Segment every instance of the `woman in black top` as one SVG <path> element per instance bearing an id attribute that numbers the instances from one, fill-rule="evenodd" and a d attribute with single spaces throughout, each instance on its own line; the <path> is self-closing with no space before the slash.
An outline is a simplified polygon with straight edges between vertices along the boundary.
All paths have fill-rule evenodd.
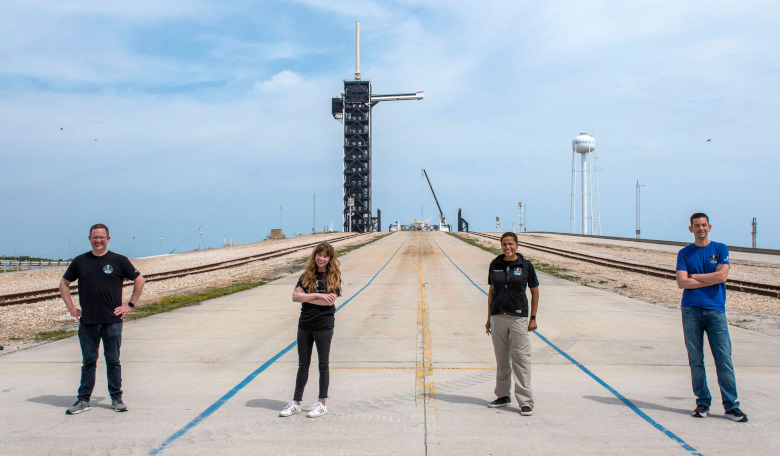
<path id="1" fill-rule="evenodd" d="M 307 380 L 313 345 L 317 347 L 319 373 L 319 399 L 310 409 L 308 417 L 318 417 L 327 413 L 326 401 L 329 383 L 329 355 L 334 326 L 335 300 L 341 293 L 340 289 L 341 283 L 339 263 L 332 246 L 325 241 L 316 246 L 310 258 L 305 271 L 301 276 L 293 292 L 293 301 L 302 303 L 301 314 L 299 319 L 297 341 L 299 364 L 293 400 L 280 412 L 280 416 L 290 416 L 301 412 L 300 403 Z"/>
<path id="2" fill-rule="evenodd" d="M 532 416 L 534 404 L 531 386 L 531 350 L 529 333 L 537 329 L 536 316 L 539 294 L 538 287 L 539 283 L 532 263 L 517 253 L 518 241 L 516 234 L 508 231 L 501 236 L 501 246 L 503 253 L 493 260 L 490 265 L 488 280 L 490 287 L 488 298 L 488 319 L 485 325 L 487 334 L 491 335 L 497 364 L 497 372 L 495 392 L 497 399 L 488 405 L 493 408 L 510 405 L 511 373 L 515 378 L 515 393 L 522 416 Z M 532 299 L 529 313 L 528 300 L 526 296 L 526 288 L 530 288 Z"/>

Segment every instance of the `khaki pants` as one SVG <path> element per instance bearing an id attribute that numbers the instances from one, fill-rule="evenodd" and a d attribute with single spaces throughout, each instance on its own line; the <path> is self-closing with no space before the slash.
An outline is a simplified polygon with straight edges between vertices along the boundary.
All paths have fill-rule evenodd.
<path id="1" fill-rule="evenodd" d="M 497 365 L 496 386 L 494 391 L 497 397 L 510 396 L 511 382 L 511 374 L 514 373 L 515 381 L 515 394 L 519 407 L 526 406 L 534 407 L 533 395 L 531 387 L 531 354 L 530 339 L 528 329 L 528 318 L 506 315 L 494 315 L 490 317 L 492 338 Z"/>

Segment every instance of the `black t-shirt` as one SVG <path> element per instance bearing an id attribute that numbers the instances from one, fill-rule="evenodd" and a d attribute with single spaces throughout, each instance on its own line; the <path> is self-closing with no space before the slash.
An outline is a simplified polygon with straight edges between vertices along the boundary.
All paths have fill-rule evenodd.
<path id="1" fill-rule="evenodd" d="M 334 329 L 336 305 L 326 306 L 322 306 L 304 302 L 302 303 L 301 314 L 299 318 L 299 328 L 313 331 L 330 329 Z M 317 285 L 315 293 L 327 293 L 326 288 L 325 273 L 317 272 Z M 310 291 L 303 285 L 302 281 L 303 275 L 301 275 L 295 287 L 302 287 L 307 294 Z M 341 296 L 340 287 L 331 292 Z"/>
<path id="2" fill-rule="evenodd" d="M 63 276 L 66 281 L 72 282 L 78 280 L 79 301 L 82 312 L 81 321 L 86 324 L 107 324 L 123 322 L 121 318 L 114 314 L 114 310 L 122 305 L 122 292 L 124 279 L 135 280 L 140 274 L 126 257 L 110 251 L 101 256 L 95 256 L 91 251 L 75 257 Z"/>

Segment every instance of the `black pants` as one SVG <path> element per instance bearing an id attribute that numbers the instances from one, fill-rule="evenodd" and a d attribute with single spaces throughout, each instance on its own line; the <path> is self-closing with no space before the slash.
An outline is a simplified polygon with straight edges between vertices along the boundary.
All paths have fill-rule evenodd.
<path id="1" fill-rule="evenodd" d="M 301 401 L 308 378 L 312 352 L 312 348 L 316 344 L 318 357 L 319 379 L 319 399 L 324 399 L 328 397 L 329 375 L 329 355 L 333 333 L 333 329 L 320 330 L 314 331 L 298 328 L 297 341 L 299 364 L 294 395 L 294 401 Z"/>
<path id="2" fill-rule="evenodd" d="M 83 359 L 81 382 L 78 392 L 78 400 L 89 402 L 95 384 L 96 366 L 99 354 L 98 352 L 101 339 L 104 345 L 104 356 L 106 363 L 109 395 L 114 399 L 122 399 L 121 382 L 120 348 L 121 344 L 123 323 L 105 324 L 88 324 L 80 323 L 78 333 Z"/>

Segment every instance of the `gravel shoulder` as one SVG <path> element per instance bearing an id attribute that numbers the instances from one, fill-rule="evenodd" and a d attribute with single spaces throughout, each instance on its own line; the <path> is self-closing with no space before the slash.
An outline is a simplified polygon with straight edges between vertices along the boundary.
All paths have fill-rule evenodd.
<path id="1" fill-rule="evenodd" d="M 280 257 L 235 267 L 146 284 L 138 306 L 156 302 L 167 296 L 196 293 L 215 288 L 222 288 L 241 282 L 269 281 L 302 269 L 310 250 L 306 249 Z M 35 338 L 40 332 L 62 329 L 77 329 L 78 321 L 70 315 L 60 298 L 41 302 L 0 307 L 0 345 L 4 346 L 3 354 L 40 344 Z M 321 240 L 325 241 L 340 237 L 343 232 L 300 236 L 290 239 L 188 253 L 148 259 L 130 260 L 142 274 L 178 269 L 243 257 L 279 249 L 293 247 Z M 65 269 L 0 277 L 0 293 L 7 293 L 57 287 Z M 388 233 L 372 233 L 333 243 L 335 250 L 366 244 Z M 132 287 L 124 287 L 122 300 L 127 301 L 132 293 Z M 74 296 L 74 303 L 78 306 L 78 296 Z"/>
<path id="2" fill-rule="evenodd" d="M 668 308 L 679 308 L 683 291 L 671 280 L 628 272 L 571 259 L 521 246 L 519 253 L 535 262 L 540 262 L 560 269 L 560 275 L 577 283 Z M 780 299 L 738 292 L 729 290 L 727 297 L 727 317 L 731 325 L 751 330 L 774 337 L 780 337 Z M 536 235 L 519 234 L 520 241 L 614 259 L 639 262 L 674 269 L 676 265 L 676 254 L 668 252 L 613 245 L 557 240 Z M 772 284 L 780 284 L 780 265 L 747 261 L 731 261 L 730 278 Z M 500 243 L 467 233 L 456 233 L 487 247 L 497 249 Z"/>

